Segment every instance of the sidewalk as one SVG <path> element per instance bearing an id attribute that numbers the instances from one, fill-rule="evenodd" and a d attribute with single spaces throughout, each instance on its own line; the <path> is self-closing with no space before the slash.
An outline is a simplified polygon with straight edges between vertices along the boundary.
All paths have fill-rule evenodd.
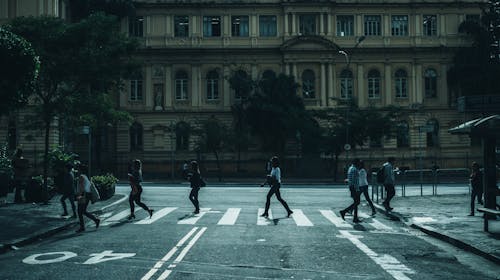
<path id="1" fill-rule="evenodd" d="M 56 195 L 50 200 L 48 204 L 38 203 L 31 203 L 13 204 L 14 198 L 13 193 L 9 193 L 7 197 L 7 204 L 0 204 L 0 222 L 2 229 L 0 232 L 0 254 L 35 242 L 55 234 L 68 228 L 77 228 L 78 218 L 62 217 L 60 216 L 63 211 L 60 201 L 60 195 Z M 90 204 L 89 208 L 90 212 L 98 214 L 106 207 L 123 198 L 123 195 L 115 195 L 108 200 L 96 202 L 95 204 Z M 72 211 L 68 201 L 66 201 L 69 214 Z"/>
<path id="2" fill-rule="evenodd" d="M 489 225 L 489 233 L 483 231 L 483 221 L 482 214 L 478 213 L 474 217 L 467 216 L 469 212 L 469 194 L 449 194 L 434 196 L 429 195 L 419 196 L 397 196 L 392 200 L 391 205 L 395 209 L 388 214 L 380 204 L 375 204 L 379 211 L 414 228 L 418 229 L 427 234 L 452 244 L 457 247 L 484 257 L 500 265 L 500 220 L 490 220 Z M 23 204 L 13 204 L 13 193 L 6 198 L 9 203 L 0 205 L 0 223 L 2 227 L 0 234 L 0 253 L 4 253 L 10 250 L 33 243 L 41 239 L 46 238 L 58 232 L 72 227 L 76 229 L 77 219 L 65 218 L 60 217 L 62 210 L 59 200 L 60 196 L 53 197 L 48 205 L 27 203 Z M 124 195 L 115 195 L 110 200 L 99 202 L 90 206 L 90 211 L 99 214 L 103 209 L 124 198 Z"/>

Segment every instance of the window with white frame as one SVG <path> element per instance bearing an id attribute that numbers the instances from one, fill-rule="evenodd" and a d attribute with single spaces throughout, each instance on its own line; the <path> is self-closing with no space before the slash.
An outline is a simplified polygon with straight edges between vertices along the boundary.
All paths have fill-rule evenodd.
<path id="1" fill-rule="evenodd" d="M 261 15 L 263 16 L 259 16 L 259 35 L 263 37 L 272 37 L 277 36 L 277 20 L 276 16 L 272 15 Z"/>
<path id="2" fill-rule="evenodd" d="M 204 37 L 220 37 L 221 35 L 221 17 L 219 16 L 204 16 L 203 19 L 203 33 Z"/>
<path id="3" fill-rule="evenodd" d="M 353 75 L 351 71 L 347 69 L 345 69 L 341 72 L 340 77 L 340 98 L 343 99 L 352 99 L 353 95 Z"/>
<path id="4" fill-rule="evenodd" d="M 437 36 L 437 16 L 435 15 L 424 15 L 423 18 L 423 35 L 426 36 Z"/>
<path id="5" fill-rule="evenodd" d="M 337 18 L 337 36 L 353 36 L 354 34 L 354 16 L 350 15 L 338 15 Z"/>
<path id="6" fill-rule="evenodd" d="M 142 74 L 140 73 L 136 73 L 132 78 L 130 81 L 130 85 L 129 98 L 130 101 L 142 101 L 143 97 L 143 81 Z"/>
<path id="7" fill-rule="evenodd" d="M 181 70 L 176 72 L 175 77 L 175 99 L 178 100 L 187 100 L 188 98 L 188 76 L 186 72 Z"/>
<path id="8" fill-rule="evenodd" d="M 219 97 L 219 75 L 216 70 L 212 70 L 207 73 L 206 80 L 206 85 L 207 89 L 206 90 L 207 96 L 207 100 L 217 100 Z"/>
<path id="9" fill-rule="evenodd" d="M 425 97 L 428 98 L 433 98 L 437 97 L 437 72 L 433 69 L 429 68 L 431 69 L 426 69 L 424 73 L 424 87 Z"/>
<path id="10" fill-rule="evenodd" d="M 301 35 L 316 35 L 316 30 L 317 20 L 316 15 L 310 14 L 302 14 L 304 15 L 299 15 L 299 31 Z"/>
<path id="11" fill-rule="evenodd" d="M 231 19 L 231 27 L 232 33 L 231 33 L 233 37 L 248 37 L 249 35 L 249 17 L 247 16 L 232 16 Z"/>
<path id="12" fill-rule="evenodd" d="M 178 16 L 174 16 L 174 36 L 177 37 L 189 37 L 189 16 L 180 15 Z"/>
<path id="13" fill-rule="evenodd" d="M 302 88 L 303 98 L 310 99 L 316 98 L 315 93 L 315 72 L 309 69 L 307 69 L 303 71 L 302 76 Z"/>
<path id="14" fill-rule="evenodd" d="M 379 15 L 368 15 L 364 16 L 364 35 L 367 36 L 380 36 L 381 34 L 381 16 Z"/>
<path id="15" fill-rule="evenodd" d="M 129 35 L 135 37 L 143 37 L 143 26 L 144 20 L 143 16 L 137 16 L 133 17 L 129 17 Z"/>
<path id="16" fill-rule="evenodd" d="M 381 79 L 380 72 L 374 69 L 369 71 L 368 76 L 368 98 L 371 99 L 375 99 L 380 98 L 380 83 Z"/>
<path id="17" fill-rule="evenodd" d="M 408 96 L 408 82 L 407 73 L 406 71 L 402 69 L 398 69 L 395 73 L 395 88 L 396 98 L 407 98 Z"/>
<path id="18" fill-rule="evenodd" d="M 391 32 L 392 36 L 408 36 L 408 16 L 406 15 L 393 15 L 391 18 Z"/>

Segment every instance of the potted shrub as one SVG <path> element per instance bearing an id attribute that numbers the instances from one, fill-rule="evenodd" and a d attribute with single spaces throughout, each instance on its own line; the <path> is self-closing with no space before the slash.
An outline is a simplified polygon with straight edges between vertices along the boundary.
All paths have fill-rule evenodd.
<path id="1" fill-rule="evenodd" d="M 99 193 L 101 200 L 105 200 L 110 198 L 114 195 L 115 191 L 115 187 L 118 180 L 113 174 L 107 173 L 106 175 L 92 176 L 91 180 L 95 185 Z"/>

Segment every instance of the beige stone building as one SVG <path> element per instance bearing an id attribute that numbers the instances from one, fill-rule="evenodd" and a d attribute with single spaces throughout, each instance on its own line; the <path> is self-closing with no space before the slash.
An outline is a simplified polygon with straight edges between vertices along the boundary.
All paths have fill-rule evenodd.
<path id="1" fill-rule="evenodd" d="M 239 100 L 238 93 L 230 88 L 227 77 L 236 71 L 242 71 L 254 80 L 260 79 L 265 71 L 293 75 L 301 86 L 298 92 L 304 99 L 307 108 L 318 110 L 339 106 L 338 101 L 354 98 L 360 107 L 396 105 L 404 111 L 404 117 L 397 121 L 399 136 L 389 140 L 373 141 L 342 155 L 341 160 L 356 156 L 367 160 L 369 166 L 379 165 L 387 156 L 396 156 L 399 165 L 413 168 L 430 167 L 434 162 L 442 167 L 466 167 L 474 159 L 478 158 L 468 137 L 448 134 L 448 129 L 472 117 L 456 110 L 457 95 L 447 86 L 447 73 L 457 48 L 470 44 L 470 38 L 458 32 L 458 25 L 466 19 L 478 20 L 485 0 L 443 1 L 383 0 L 335 1 L 252 0 L 227 1 L 219 0 L 204 1 L 144 0 L 135 2 L 137 15 L 123 21 L 123 31 L 138 38 L 142 45 L 138 57 L 142 63 L 142 69 L 133 80 L 128 80 L 119 98 L 119 107 L 130 112 L 135 117 L 132 125 L 120 125 L 112 135 L 113 160 L 118 172 L 123 172 L 128 161 L 133 158 L 141 158 L 150 172 L 169 177 L 173 169 L 176 173 L 184 160 L 199 158 L 209 170 L 215 166 L 211 154 L 197 154 L 195 148 L 197 139 L 189 133 L 189 128 L 197 125 L 199 121 L 213 116 L 230 126 L 232 122 L 231 105 Z M 0 0 L 0 20 L 20 15 L 19 8 L 38 15 L 42 13 L 57 14 L 63 9 L 58 1 L 21 1 Z M 265 158 L 271 156 L 260 152 L 258 143 L 254 143 L 248 152 L 243 154 L 243 169 L 262 173 Z M 302 161 L 301 167 L 312 166 L 321 175 L 328 155 L 309 156 L 298 154 L 292 149 L 287 157 L 290 162 Z M 234 173 L 236 156 L 233 152 L 224 152 L 222 156 L 225 173 Z M 27 8 L 21 5 L 28 2 L 37 2 L 36 7 Z M 18 3 L 15 9 L 11 7 L 14 2 Z"/>

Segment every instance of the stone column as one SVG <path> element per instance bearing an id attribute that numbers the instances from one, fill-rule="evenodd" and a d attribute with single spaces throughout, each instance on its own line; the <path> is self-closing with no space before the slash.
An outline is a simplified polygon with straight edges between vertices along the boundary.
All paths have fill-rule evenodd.
<path id="1" fill-rule="evenodd" d="M 199 77 L 199 70 L 200 66 L 197 64 L 192 64 L 191 67 L 191 99 L 192 107 L 198 107 L 200 104 L 200 98 Z"/>
<path id="2" fill-rule="evenodd" d="M 327 106 L 332 103 L 330 100 L 335 97 L 336 97 L 336 77 L 335 68 L 333 63 L 328 63 L 328 87 Z"/>
<path id="3" fill-rule="evenodd" d="M 320 106 L 325 107 L 326 107 L 327 103 L 326 86 L 327 88 L 326 77 L 326 68 L 325 63 L 321 63 L 320 67 L 321 69 L 321 82 L 320 80 L 321 86 L 321 101 Z"/>
<path id="4" fill-rule="evenodd" d="M 231 91 L 229 82 L 227 79 L 223 79 L 223 105 L 225 108 L 229 108 L 231 106 L 230 102 L 231 98 Z M 229 77 L 230 73 L 229 65 L 225 64 L 223 66 L 223 76 L 225 77 Z"/>
<path id="5" fill-rule="evenodd" d="M 325 35 L 329 36 L 333 36 L 334 35 L 334 31 L 333 16 L 331 13 L 328 13 L 327 16 L 327 34 Z"/>
<path id="6" fill-rule="evenodd" d="M 323 36 L 325 35 L 324 17 L 324 13 L 320 13 L 319 24 L 319 34 Z"/>
<path id="7" fill-rule="evenodd" d="M 284 14 L 284 36 L 290 36 L 289 23 L 289 15 L 286 11 Z"/>
<path id="8" fill-rule="evenodd" d="M 172 81 L 172 68 L 171 64 L 167 64 L 164 68 L 165 70 L 165 96 L 164 100 L 165 104 L 164 105 L 165 108 L 169 108 L 173 106 L 174 92 L 174 88 L 175 88 Z"/>
<path id="9" fill-rule="evenodd" d="M 393 91 L 392 76 L 392 68 L 390 63 L 386 63 L 384 66 L 385 86 L 384 84 L 385 90 L 385 105 L 382 97 L 382 102 L 384 106 L 392 104 L 394 99 Z"/>
<path id="10" fill-rule="evenodd" d="M 292 34 L 290 35 L 295 36 L 297 35 L 297 24 L 296 13 L 292 13 Z"/>
<path id="11" fill-rule="evenodd" d="M 292 74 L 295 78 L 296 81 L 299 81 L 300 80 L 298 76 L 297 75 L 297 65 L 294 61 L 294 63 L 292 63 Z"/>
<path id="12" fill-rule="evenodd" d="M 145 91 L 143 95 L 145 99 L 145 105 L 148 109 L 153 108 L 154 104 L 154 94 L 152 88 L 152 65 L 147 65 L 145 71 L 144 85 Z"/>
<path id="13" fill-rule="evenodd" d="M 414 73 L 416 86 L 415 87 L 416 90 L 414 94 L 415 98 L 414 102 L 417 103 L 423 103 L 424 99 L 424 83 L 422 75 L 423 75 L 423 71 L 422 66 L 421 64 L 417 64 L 415 68 L 416 68 L 415 72 Z"/>
<path id="14" fill-rule="evenodd" d="M 365 89 L 364 85 L 365 83 L 365 79 L 363 74 L 364 70 L 363 68 L 364 68 L 362 64 L 357 64 L 357 74 L 355 78 L 357 83 L 357 89 L 355 89 L 353 93 L 354 97 L 357 97 L 359 106 L 363 108 L 366 104 L 367 100 L 367 94 L 365 93 Z"/>

